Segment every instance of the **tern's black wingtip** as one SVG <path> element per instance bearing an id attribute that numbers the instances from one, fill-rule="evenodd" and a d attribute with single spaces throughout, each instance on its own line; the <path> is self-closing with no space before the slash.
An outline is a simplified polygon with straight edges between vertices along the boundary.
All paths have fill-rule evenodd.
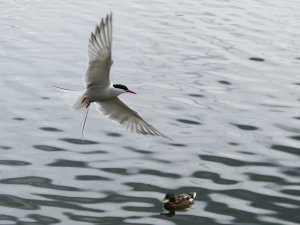
<path id="1" fill-rule="evenodd" d="M 168 141 L 173 141 L 174 143 L 174 140 L 164 134 L 159 133 L 161 134 L 158 135 L 164 138 L 170 140 Z"/>
<path id="2" fill-rule="evenodd" d="M 174 140 L 167 136 L 165 138 L 169 140 L 174 142 Z"/>

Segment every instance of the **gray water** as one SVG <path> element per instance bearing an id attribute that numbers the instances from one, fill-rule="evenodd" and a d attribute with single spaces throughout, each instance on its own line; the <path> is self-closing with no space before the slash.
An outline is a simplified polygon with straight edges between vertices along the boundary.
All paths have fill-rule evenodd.
<path id="1" fill-rule="evenodd" d="M 0 5 L 0 111 L 1 115 L 0 128 L 0 224 L 37 225 L 59 224 L 72 225 L 108 224 L 195 225 L 236 224 L 295 225 L 300 223 L 300 166 L 299 162 L 300 150 L 300 6 L 299 1 L 262 0 L 166 1 L 119 1 L 1 0 Z M 112 11 L 114 17 L 112 82 L 125 84 L 139 94 L 121 96 L 122 100 L 136 110 L 151 124 L 172 138 L 174 142 L 158 137 L 147 137 L 127 132 L 124 128 L 106 119 L 94 110 L 90 110 L 83 143 L 78 123 L 61 100 L 53 84 L 72 89 L 83 89 L 82 77 L 86 70 L 88 37 L 101 18 Z M 190 209 L 176 212 L 176 216 L 168 217 L 160 202 L 166 192 L 182 193 L 190 191 L 197 191 L 196 203 Z"/>

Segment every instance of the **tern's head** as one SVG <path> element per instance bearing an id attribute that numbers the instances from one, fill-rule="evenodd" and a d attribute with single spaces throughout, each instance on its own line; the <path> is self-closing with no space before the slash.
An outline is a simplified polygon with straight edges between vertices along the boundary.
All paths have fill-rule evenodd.
<path id="1" fill-rule="evenodd" d="M 120 95 L 122 93 L 127 93 L 125 92 L 129 93 L 136 94 L 135 92 L 128 89 L 127 86 L 120 84 L 113 84 L 113 86 L 116 90 L 120 91 Z"/>

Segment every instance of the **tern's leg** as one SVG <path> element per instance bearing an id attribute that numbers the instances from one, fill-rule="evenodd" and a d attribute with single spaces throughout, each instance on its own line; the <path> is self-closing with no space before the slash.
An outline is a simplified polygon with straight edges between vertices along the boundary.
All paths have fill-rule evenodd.
<path id="1" fill-rule="evenodd" d="M 88 108 L 89 107 L 91 102 L 90 101 L 87 97 L 83 97 L 83 99 L 81 103 L 82 103 L 86 104 L 86 108 Z"/>

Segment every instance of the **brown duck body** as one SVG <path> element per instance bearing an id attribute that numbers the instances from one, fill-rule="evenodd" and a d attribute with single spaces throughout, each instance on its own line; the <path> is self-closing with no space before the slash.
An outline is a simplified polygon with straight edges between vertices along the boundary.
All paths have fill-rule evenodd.
<path id="1" fill-rule="evenodd" d="M 191 207 L 194 203 L 194 199 L 196 196 L 196 192 L 190 192 L 192 193 L 185 194 L 181 194 L 175 197 L 176 196 L 172 193 L 168 193 L 162 201 L 164 204 L 164 208 L 169 211 L 172 211 L 185 209 Z"/>

